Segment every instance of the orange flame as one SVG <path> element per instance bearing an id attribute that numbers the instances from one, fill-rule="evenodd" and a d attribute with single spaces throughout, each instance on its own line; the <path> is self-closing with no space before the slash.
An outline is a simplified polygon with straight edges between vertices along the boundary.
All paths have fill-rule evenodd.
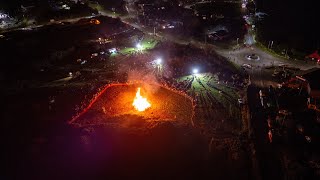
<path id="1" fill-rule="evenodd" d="M 134 106 L 136 110 L 140 111 L 144 111 L 148 108 L 151 107 L 151 104 L 148 102 L 146 98 L 142 97 L 140 94 L 140 88 L 137 89 L 136 97 L 135 97 L 132 105 Z"/>

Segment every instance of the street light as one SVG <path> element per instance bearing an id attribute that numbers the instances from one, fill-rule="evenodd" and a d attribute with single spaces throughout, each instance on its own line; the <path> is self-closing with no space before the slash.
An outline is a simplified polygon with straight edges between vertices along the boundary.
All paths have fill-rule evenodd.
<path id="1" fill-rule="evenodd" d="M 162 59 L 160 58 L 158 58 L 154 60 L 155 65 L 153 66 L 156 68 L 158 75 L 162 75 L 163 68 L 162 65 Z"/>
<path id="2" fill-rule="evenodd" d="M 140 50 L 142 49 L 142 46 L 139 42 L 136 46 L 137 49 Z"/>
<path id="3" fill-rule="evenodd" d="M 156 59 L 156 64 L 159 65 L 162 63 L 162 59 L 161 58 L 157 58 L 159 59 Z"/>
<path id="4" fill-rule="evenodd" d="M 196 69 L 193 69 L 192 73 L 195 74 L 196 74 L 200 71 L 199 70 L 195 68 Z"/>

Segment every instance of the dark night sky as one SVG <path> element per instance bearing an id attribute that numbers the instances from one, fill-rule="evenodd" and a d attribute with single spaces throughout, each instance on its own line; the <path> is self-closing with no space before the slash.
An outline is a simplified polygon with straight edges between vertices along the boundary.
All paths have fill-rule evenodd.
<path id="1" fill-rule="evenodd" d="M 283 0 L 257 0 L 258 9 L 269 14 L 263 23 L 263 27 L 267 30 L 264 33 L 264 37 L 267 39 L 277 39 L 281 42 L 285 42 L 290 44 L 289 46 L 299 49 L 307 49 L 311 50 L 319 48 L 320 43 L 320 39 L 319 32 L 317 28 L 319 20 L 318 6 L 315 6 L 315 1 L 311 1 Z"/>

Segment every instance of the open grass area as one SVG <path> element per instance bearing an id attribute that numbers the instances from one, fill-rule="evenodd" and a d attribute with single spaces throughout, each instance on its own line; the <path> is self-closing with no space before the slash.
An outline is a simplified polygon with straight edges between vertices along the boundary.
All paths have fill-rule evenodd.
<path id="1" fill-rule="evenodd" d="M 147 50 L 152 49 L 157 45 L 158 41 L 150 37 L 146 37 L 148 38 L 144 38 L 142 42 L 141 43 L 141 44 L 143 48 L 143 49 Z"/>
<path id="2" fill-rule="evenodd" d="M 130 53 L 131 52 L 135 51 L 137 49 L 133 47 L 127 47 L 129 48 L 124 48 L 119 51 L 121 55 L 122 54 L 125 55 Z M 114 54 L 112 55 L 116 55 L 118 54 Z"/>
<path id="3" fill-rule="evenodd" d="M 236 120 L 241 118 L 241 114 L 240 109 L 238 105 L 238 101 L 239 96 L 237 92 L 238 90 L 234 88 L 229 87 L 225 84 L 220 82 L 216 79 L 217 77 L 209 73 L 205 73 L 201 74 L 196 74 L 194 79 L 192 82 L 191 87 L 187 92 L 196 99 L 196 103 L 198 108 L 201 108 L 195 111 L 199 111 L 200 114 L 206 114 L 202 117 L 197 117 L 200 119 L 210 120 L 222 118 L 227 118 Z M 178 79 L 178 81 L 184 81 L 188 79 L 192 79 L 193 74 L 188 76 L 185 76 Z M 232 123 L 236 123 L 239 121 L 229 122 Z"/>
<path id="4" fill-rule="evenodd" d="M 119 54 L 126 55 L 131 53 L 134 52 L 150 50 L 152 49 L 157 45 L 158 41 L 152 38 L 145 38 L 140 42 L 141 46 L 141 49 L 139 49 L 136 47 L 129 47 L 121 48 L 119 52 Z M 118 53 L 115 53 L 110 56 L 114 56 L 118 55 Z"/>

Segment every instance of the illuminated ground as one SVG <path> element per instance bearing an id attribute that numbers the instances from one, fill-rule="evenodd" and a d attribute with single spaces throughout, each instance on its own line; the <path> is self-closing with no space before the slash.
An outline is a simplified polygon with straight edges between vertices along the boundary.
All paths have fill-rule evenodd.
<path id="1" fill-rule="evenodd" d="M 161 86 L 151 85 L 142 86 L 142 96 L 146 97 L 151 104 L 151 107 L 142 112 L 138 112 L 132 105 L 137 89 L 140 85 L 115 84 L 105 88 L 100 93 L 85 110 L 72 120 L 70 122 L 82 126 L 103 124 L 108 125 L 125 127 L 129 126 L 146 125 L 161 121 L 171 121 L 179 123 L 192 123 L 193 111 L 193 105 L 191 99 L 184 95 Z"/>

